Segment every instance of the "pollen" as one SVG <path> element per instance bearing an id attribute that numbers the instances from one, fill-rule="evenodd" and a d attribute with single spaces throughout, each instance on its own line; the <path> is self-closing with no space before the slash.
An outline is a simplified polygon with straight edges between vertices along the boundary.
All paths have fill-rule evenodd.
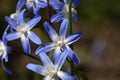
<path id="1" fill-rule="evenodd" d="M 58 41 L 56 45 L 60 47 L 64 46 L 63 45 L 63 42 L 62 41 Z"/>
<path id="2" fill-rule="evenodd" d="M 34 0 L 27 0 L 27 2 L 34 2 Z"/>
<path id="3" fill-rule="evenodd" d="M 27 32 L 27 28 L 25 26 L 24 28 L 20 28 L 19 27 L 18 32 L 23 33 Z"/>
<path id="4" fill-rule="evenodd" d="M 55 72 L 51 72 L 53 71 L 49 72 L 50 77 L 53 77 L 55 74 Z"/>

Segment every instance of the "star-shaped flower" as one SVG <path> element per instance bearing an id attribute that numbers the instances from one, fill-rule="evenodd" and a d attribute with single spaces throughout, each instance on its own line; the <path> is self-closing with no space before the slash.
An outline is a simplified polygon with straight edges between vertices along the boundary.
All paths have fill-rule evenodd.
<path id="1" fill-rule="evenodd" d="M 59 79 L 64 80 L 76 80 L 76 78 L 71 76 L 71 75 L 62 71 L 61 72 L 61 68 L 64 63 L 67 56 L 69 52 L 66 50 L 64 51 L 63 51 L 59 57 L 60 58 L 57 58 L 55 62 L 54 61 L 54 65 L 52 62 L 46 54 L 44 53 L 39 54 L 39 56 L 44 66 L 39 65 L 35 64 L 29 63 L 27 66 L 28 69 L 33 71 L 43 76 L 46 76 L 42 79 L 45 80 L 61 80 Z"/>
<path id="2" fill-rule="evenodd" d="M 5 17 L 6 19 L 6 20 L 15 31 L 8 34 L 7 35 L 6 37 L 8 41 L 14 40 L 20 38 L 22 43 L 22 47 L 23 47 L 25 53 L 30 53 L 31 51 L 30 46 L 29 39 L 36 44 L 41 44 L 41 40 L 39 38 L 34 32 L 30 31 L 40 20 L 42 18 L 40 16 L 36 16 L 32 19 L 26 23 L 24 21 L 24 15 L 25 9 L 22 11 L 21 12 L 18 18 L 18 22 L 15 21 L 10 19 L 9 17 Z"/>
<path id="3" fill-rule="evenodd" d="M 64 0 L 64 4 L 61 4 L 60 0 L 58 5 L 59 5 L 62 7 L 56 7 L 58 8 L 57 13 L 58 14 L 56 14 L 51 17 L 51 21 L 52 23 L 55 22 L 59 22 L 59 21 L 64 19 L 68 19 L 69 6 L 68 3 L 69 5 L 69 0 Z M 81 0 L 73 0 L 72 6 L 71 11 L 72 9 L 72 14 L 73 20 L 75 23 L 78 19 L 78 15 L 77 12 L 75 8 L 79 5 L 80 1 Z M 55 10 L 57 9 L 55 9 L 56 5 L 57 4 L 51 4 L 55 6 L 53 6 Z M 63 6 L 61 6 L 61 5 L 62 5 Z M 58 12 L 58 10 L 59 10 L 59 11 Z"/>
<path id="4" fill-rule="evenodd" d="M 53 29 L 51 25 L 50 27 L 50 24 L 46 22 L 45 21 L 44 26 L 50 37 L 53 42 L 49 43 L 43 45 L 38 48 L 37 49 L 35 53 L 38 54 L 40 54 L 42 52 L 46 52 L 50 51 L 54 49 L 55 50 L 54 59 L 57 59 L 58 58 L 60 53 L 65 49 L 69 50 L 69 52 L 68 57 L 72 60 L 78 64 L 80 63 L 79 57 L 77 56 L 69 46 L 71 44 L 75 42 L 80 38 L 81 38 L 82 32 L 78 32 L 71 35 L 67 37 L 66 36 L 67 31 L 68 27 L 68 20 L 66 19 L 64 19 L 60 27 L 59 34 L 59 36 L 54 29 Z"/>

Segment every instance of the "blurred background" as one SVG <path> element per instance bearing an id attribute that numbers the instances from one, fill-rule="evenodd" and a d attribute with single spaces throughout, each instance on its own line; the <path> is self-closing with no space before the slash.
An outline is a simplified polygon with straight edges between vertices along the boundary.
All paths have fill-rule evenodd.
<path id="1" fill-rule="evenodd" d="M 79 20 L 78 22 L 74 23 L 73 24 L 73 33 L 79 31 L 83 32 L 83 34 L 80 40 L 75 43 L 74 44 L 74 49 L 76 53 L 79 57 L 81 61 L 80 65 L 75 64 L 76 70 L 78 70 L 83 71 L 88 78 L 90 80 L 120 80 L 120 0 L 81 0 L 79 7 L 76 8 L 78 12 Z M 32 51 L 31 56 L 29 56 L 25 55 L 22 49 L 21 44 L 19 39 L 17 40 L 11 41 L 7 44 L 16 50 L 9 54 L 9 62 L 4 64 L 12 71 L 13 75 L 11 76 L 7 75 L 3 70 L 1 66 L 0 67 L 0 80 L 40 80 L 41 76 L 26 69 L 26 64 L 30 63 L 28 62 L 39 64 L 40 62 L 39 58 L 33 54 L 35 50 L 38 46 L 31 42 Z M 7 23 L 3 17 L 8 16 L 12 13 L 14 13 L 16 8 L 17 0 L 0 0 L 0 39 L 8 23 Z M 43 43 L 50 42 L 50 39 L 48 38 L 48 34 L 45 31 L 43 27 L 43 23 L 41 22 L 33 29 L 32 30 L 42 39 Z M 47 18 L 48 16 L 47 8 L 41 10 L 41 14 Z M 56 23 L 58 24 L 53 24 L 54 27 L 58 32 L 60 23 Z M 64 65 L 65 70 L 67 71 L 67 67 Z"/>

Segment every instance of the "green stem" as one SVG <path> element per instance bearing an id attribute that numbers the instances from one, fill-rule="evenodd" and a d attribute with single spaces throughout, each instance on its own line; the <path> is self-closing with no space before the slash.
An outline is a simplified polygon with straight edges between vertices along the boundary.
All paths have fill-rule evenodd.
<path id="1" fill-rule="evenodd" d="M 72 12 L 71 7 L 72 9 L 72 0 L 69 0 L 68 12 L 68 16 L 69 24 L 68 34 L 72 34 Z"/>
<path id="2" fill-rule="evenodd" d="M 71 10 L 72 6 L 72 0 L 69 0 L 68 13 L 69 26 L 68 31 L 68 35 L 71 35 L 72 33 L 72 8 Z M 71 74 L 74 75 L 74 65 L 73 61 L 69 61 L 71 69 Z M 69 46 L 72 48 L 70 49 L 73 49 L 73 45 Z"/>

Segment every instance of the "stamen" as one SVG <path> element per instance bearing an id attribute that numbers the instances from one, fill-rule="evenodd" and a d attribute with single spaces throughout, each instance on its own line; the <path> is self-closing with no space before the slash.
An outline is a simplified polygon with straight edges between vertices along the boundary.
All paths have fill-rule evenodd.
<path id="1" fill-rule="evenodd" d="M 49 72 L 50 77 L 53 77 L 55 74 L 55 72 L 51 72 L 53 71 Z"/>
<path id="2" fill-rule="evenodd" d="M 27 32 L 28 29 L 25 27 L 24 28 L 20 28 L 19 27 L 18 32 L 23 33 Z"/>
<path id="3" fill-rule="evenodd" d="M 63 45 L 63 42 L 62 41 L 58 41 L 56 45 L 60 47 L 64 46 Z"/>
<path id="4" fill-rule="evenodd" d="M 34 0 L 27 0 L 27 2 L 34 2 Z"/>

